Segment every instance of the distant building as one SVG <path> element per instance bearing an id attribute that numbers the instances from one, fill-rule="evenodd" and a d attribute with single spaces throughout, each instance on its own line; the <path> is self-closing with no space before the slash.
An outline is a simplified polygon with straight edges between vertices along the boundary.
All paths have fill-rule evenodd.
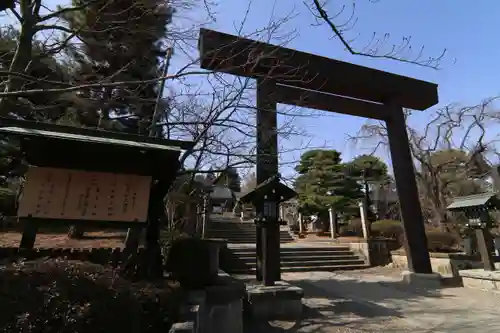
<path id="1" fill-rule="evenodd" d="M 217 210 L 221 209 L 221 212 L 227 212 L 232 210 L 236 202 L 236 196 L 232 190 L 226 186 L 214 184 L 210 196 L 212 206 Z"/>
<path id="2" fill-rule="evenodd" d="M 218 213 L 221 212 L 231 212 L 240 196 L 241 196 L 241 192 L 236 192 L 229 188 L 228 184 L 229 182 L 224 172 L 222 172 L 219 176 L 212 180 L 210 179 L 198 177 L 196 181 L 203 183 L 204 186 L 211 186 L 212 192 L 210 193 L 211 211 Z"/>

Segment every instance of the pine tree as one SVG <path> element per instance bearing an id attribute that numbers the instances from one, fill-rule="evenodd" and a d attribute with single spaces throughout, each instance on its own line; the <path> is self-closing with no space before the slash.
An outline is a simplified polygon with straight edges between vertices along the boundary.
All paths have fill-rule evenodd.
<path id="1" fill-rule="evenodd" d="M 78 65 L 75 78 L 81 84 L 90 81 L 106 80 L 112 77 L 114 81 L 141 81 L 154 80 L 160 76 L 160 71 L 158 57 L 165 53 L 163 41 L 167 33 L 167 26 L 172 20 L 173 8 L 158 0 L 103 0 L 94 2 L 82 11 L 69 13 L 65 18 L 71 27 L 80 31 L 78 36 L 83 42 L 83 48 L 70 52 Z M 152 119 L 159 87 L 157 82 L 125 86 L 87 89 L 81 92 L 80 97 L 95 103 L 96 107 L 83 116 L 82 122 L 92 126 L 109 127 L 109 119 L 116 115 L 129 115 L 130 119 L 121 124 L 130 131 L 146 135 Z M 73 0 L 73 4 L 78 6 L 87 0 Z"/>
<path id="2" fill-rule="evenodd" d="M 0 210 L 3 215 L 15 215 L 18 192 L 19 186 L 13 184 L 19 184 L 20 177 L 27 171 L 27 164 L 23 157 L 18 140 L 8 136 L 0 135 Z M 46 94 L 33 94 L 9 100 L 9 109 L 12 116 L 20 119 L 50 122 L 57 122 L 64 117 L 71 102 L 64 94 L 58 93 Z M 27 68 L 25 74 L 48 81 L 56 81 L 63 82 L 69 80 L 69 71 L 65 64 L 57 61 L 55 57 L 45 52 L 43 45 L 35 40 L 32 51 L 33 59 Z M 0 27 L 0 69 L 8 69 L 16 50 L 16 46 L 19 36 L 19 31 L 12 26 Z M 40 81 L 24 83 L 25 89 L 34 89 L 53 88 L 52 85 Z M 5 88 L 0 84 L 0 89 Z"/>
<path id="3" fill-rule="evenodd" d="M 361 190 L 356 178 L 350 176 L 346 164 L 341 163 L 341 155 L 338 151 L 332 150 L 312 150 L 303 154 L 296 170 L 299 174 L 295 183 L 295 188 L 299 196 L 299 203 L 302 210 L 305 214 L 318 214 L 321 216 L 327 216 L 329 207 L 333 207 L 338 212 L 354 212 L 357 208 L 356 202 L 362 195 Z"/>
<path id="4" fill-rule="evenodd" d="M 82 42 L 82 47 L 67 50 L 77 66 L 74 77 L 76 84 L 109 80 L 120 81 L 145 81 L 157 79 L 160 74 L 158 56 L 162 55 L 163 41 L 167 33 L 166 25 L 171 22 L 173 9 L 160 0 L 104 0 L 93 2 L 82 10 L 68 13 L 65 18 L 71 28 L 79 32 L 78 37 Z M 83 89 L 79 94 L 79 99 L 86 105 L 94 105 L 78 113 L 80 122 L 88 126 L 117 130 L 144 135 L 148 135 L 159 90 L 159 82 L 122 86 Z M 77 228 L 71 228 L 69 235 L 78 237 L 83 233 Z M 88 2 L 85 0 L 72 0 L 76 7 Z M 110 120 L 115 116 L 128 116 L 119 122 Z"/>
<path id="5" fill-rule="evenodd" d="M 56 121 L 65 114 L 70 103 L 65 94 L 59 93 L 46 93 L 42 94 L 32 94 L 18 98 L 14 98 L 9 101 L 9 111 L 17 117 L 26 120 L 49 121 Z M 51 54 L 47 54 L 41 42 L 35 41 L 33 44 L 32 54 L 33 58 L 26 70 L 24 74 L 47 81 L 68 82 L 70 78 L 68 67 L 63 63 L 59 61 Z M 16 45 L 19 38 L 19 31 L 15 28 L 10 26 L 0 28 L 0 68 L 7 70 L 11 64 L 13 58 L 16 51 Z M 33 89 L 54 88 L 52 84 L 44 83 L 41 81 L 28 81 L 23 83 L 23 89 L 28 90 Z M 6 77 L 1 77 L 1 82 L 6 82 Z M 0 89 L 4 89 L 3 85 L 0 85 Z"/>

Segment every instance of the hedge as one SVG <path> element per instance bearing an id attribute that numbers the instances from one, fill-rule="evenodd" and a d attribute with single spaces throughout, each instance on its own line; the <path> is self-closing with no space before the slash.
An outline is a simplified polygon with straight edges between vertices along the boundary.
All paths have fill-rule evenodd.
<path id="1" fill-rule="evenodd" d="M 428 247 L 428 250 L 432 252 L 450 252 L 458 250 L 460 242 L 460 238 L 458 235 L 448 232 L 444 232 L 440 230 L 430 230 L 426 231 Z"/>
<path id="2" fill-rule="evenodd" d="M 378 236 L 388 238 L 392 238 L 397 239 L 401 237 L 404 233 L 404 229 L 402 223 L 396 220 L 378 220 L 380 221 L 373 222 L 370 227 L 373 236 Z"/>
<path id="3" fill-rule="evenodd" d="M 455 252 L 459 250 L 461 240 L 459 235 L 453 233 L 447 232 L 442 231 L 437 229 L 432 229 L 430 230 L 426 230 L 427 242 L 427 247 L 430 252 L 445 252 L 443 253 Z M 400 243 L 404 245 L 405 239 L 404 232 L 400 238 Z"/>

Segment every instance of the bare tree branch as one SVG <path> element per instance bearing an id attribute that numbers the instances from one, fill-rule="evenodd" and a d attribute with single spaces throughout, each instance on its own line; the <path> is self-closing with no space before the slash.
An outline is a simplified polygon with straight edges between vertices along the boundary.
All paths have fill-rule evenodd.
<path id="1" fill-rule="evenodd" d="M 416 55 L 411 55 L 411 37 L 404 37 L 402 41 L 399 45 L 393 45 L 388 52 L 383 50 L 388 41 L 389 33 L 384 34 L 381 39 L 374 33 L 370 42 L 360 51 L 355 49 L 351 42 L 354 42 L 346 37 L 346 32 L 352 29 L 356 23 L 357 19 L 354 14 L 355 10 L 355 3 L 353 3 L 352 11 L 348 19 L 343 23 L 336 22 L 345 9 L 345 5 L 337 14 L 331 15 L 326 11 L 327 2 L 322 2 L 319 0 L 312 0 L 312 7 L 311 12 L 319 22 L 326 24 L 340 41 L 347 51 L 353 55 L 358 55 L 373 58 L 380 58 L 394 60 L 400 62 L 413 64 L 418 66 L 436 69 L 440 68 L 441 61 L 445 58 L 447 50 L 445 48 L 440 55 L 436 57 L 423 58 L 424 50 L 424 46 L 422 46 Z M 379 1 L 370 1 L 373 3 Z M 310 7 L 306 2 L 306 6 Z"/>
<path id="2" fill-rule="evenodd" d="M 494 144 L 499 137 L 489 137 L 485 143 L 488 127 L 497 126 L 499 120 L 494 118 L 498 113 L 494 103 L 500 98 L 495 97 L 487 99 L 476 105 L 462 107 L 455 105 L 449 105 L 434 111 L 429 120 L 421 129 L 409 126 L 407 128 L 410 141 L 410 149 L 415 162 L 416 172 L 423 208 L 434 223 L 439 224 L 447 220 L 446 206 L 452 196 L 470 194 L 471 192 L 483 190 L 478 181 L 485 177 L 494 176 L 491 170 L 496 170 L 495 165 L 485 159 L 486 147 L 496 152 Z M 376 122 L 364 125 L 357 135 L 350 137 L 351 142 L 358 143 L 366 143 L 371 142 L 372 153 L 376 152 L 379 148 L 388 146 L 388 137 L 384 122 Z"/>

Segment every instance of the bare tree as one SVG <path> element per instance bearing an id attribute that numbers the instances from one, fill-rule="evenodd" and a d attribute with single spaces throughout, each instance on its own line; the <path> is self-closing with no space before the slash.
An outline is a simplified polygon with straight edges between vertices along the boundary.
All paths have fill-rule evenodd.
<path id="1" fill-rule="evenodd" d="M 393 60 L 400 62 L 436 69 L 440 67 L 442 61 L 445 57 L 447 50 L 445 49 L 437 56 L 425 56 L 425 50 L 424 46 L 419 47 L 418 52 L 412 52 L 411 37 L 403 37 L 399 44 L 391 42 L 389 33 L 379 34 L 373 33 L 371 39 L 363 45 L 357 45 L 356 38 L 352 35 L 358 20 L 355 12 L 356 6 L 356 1 L 353 1 L 351 6 L 341 4 L 340 9 L 333 8 L 333 2 L 328 0 L 311 0 L 305 3 L 308 8 L 314 17 L 318 25 L 325 24 L 331 31 L 333 35 L 350 54 L 363 56 L 371 58 L 379 58 Z M 381 0 L 367 0 L 369 2 L 376 3 Z M 339 5 L 336 1 L 334 5 Z"/>
<path id="2" fill-rule="evenodd" d="M 123 87 L 125 90 L 137 85 L 166 83 L 165 88 L 167 92 L 161 100 L 130 100 L 129 103 L 157 103 L 158 111 L 148 129 L 156 133 L 156 129 L 161 128 L 167 138 L 191 140 L 195 143 L 194 148 L 183 153 L 181 163 L 185 166 L 183 173 L 190 174 L 189 181 L 193 182 L 195 174 L 208 171 L 210 167 L 216 165 L 216 172 L 231 167 L 250 168 L 255 160 L 255 82 L 250 79 L 215 73 L 198 69 L 197 37 L 198 22 L 187 28 L 171 30 L 165 39 L 167 44 L 175 49 L 175 53 L 182 58 L 183 63 L 174 69 L 170 69 L 154 79 L 135 81 L 117 79 L 122 71 L 126 71 L 128 65 L 104 78 L 86 78 L 84 82 L 76 80 L 71 81 L 57 81 L 31 76 L 27 70 L 35 56 L 32 51 L 34 43 L 42 42 L 44 54 L 59 55 L 61 60 L 70 61 L 64 52 L 68 50 L 78 51 L 84 41 L 80 37 L 85 31 L 69 27 L 62 19 L 65 15 L 83 10 L 88 6 L 102 0 L 90 0 L 78 6 L 67 5 L 55 8 L 43 0 L 20 0 L 17 7 L 9 10 L 12 16 L 18 20 L 19 36 L 12 60 L 8 67 L 0 69 L 3 90 L 0 94 L 0 116 L 8 116 L 12 105 L 27 96 L 55 94 L 63 94 L 71 99 L 76 112 L 89 112 L 107 108 L 99 103 L 88 103 L 89 98 L 82 92 L 88 89 Z M 247 34 L 242 34 L 247 19 L 246 15 L 237 29 L 238 34 L 268 42 L 277 41 L 282 45 L 294 38 L 294 31 L 282 31 L 281 27 L 290 20 L 291 14 L 281 18 L 272 15 L 268 25 Z M 280 108 L 279 112 L 288 117 L 278 130 L 279 135 L 284 138 L 308 134 L 295 126 L 296 118 L 312 115 L 296 108 Z M 95 126 L 111 128 L 116 119 L 109 116 L 109 112 L 102 112 L 101 119 Z M 74 117 L 69 113 L 60 118 L 61 122 L 73 124 Z M 27 82 L 44 83 L 44 88 L 29 86 Z M 119 22 L 109 29 L 121 29 Z M 188 2 L 182 2 L 183 8 L 189 8 Z M 114 100 L 105 100 L 108 106 Z M 249 1 L 247 13 L 252 5 Z M 213 16 L 213 12 L 209 10 L 208 15 Z M 131 116 L 125 113 L 122 118 Z M 133 30 L 125 32 L 133 34 Z"/>
<path id="3" fill-rule="evenodd" d="M 244 179 L 242 192 L 245 193 L 247 193 L 254 189 L 257 185 L 256 176 L 255 172 L 250 172 L 247 177 Z"/>
<path id="4" fill-rule="evenodd" d="M 411 151 L 414 159 L 422 206 L 424 210 L 424 214 L 432 222 L 439 225 L 447 221 L 446 207 L 452 196 L 471 194 L 484 191 L 485 187 L 484 179 L 491 176 L 492 165 L 487 160 L 487 156 L 496 155 L 495 143 L 498 139 L 497 135 L 488 135 L 487 130 L 497 123 L 498 111 L 494 108 L 498 97 L 487 99 L 476 105 L 461 107 L 457 105 L 449 105 L 435 111 L 430 116 L 431 118 L 423 128 L 408 126 Z M 350 138 L 353 142 L 365 144 L 371 142 L 373 154 L 380 149 L 388 146 L 387 131 L 384 122 L 369 122 L 362 127 L 358 134 Z M 406 110 L 407 121 L 411 119 L 412 111 Z"/>

